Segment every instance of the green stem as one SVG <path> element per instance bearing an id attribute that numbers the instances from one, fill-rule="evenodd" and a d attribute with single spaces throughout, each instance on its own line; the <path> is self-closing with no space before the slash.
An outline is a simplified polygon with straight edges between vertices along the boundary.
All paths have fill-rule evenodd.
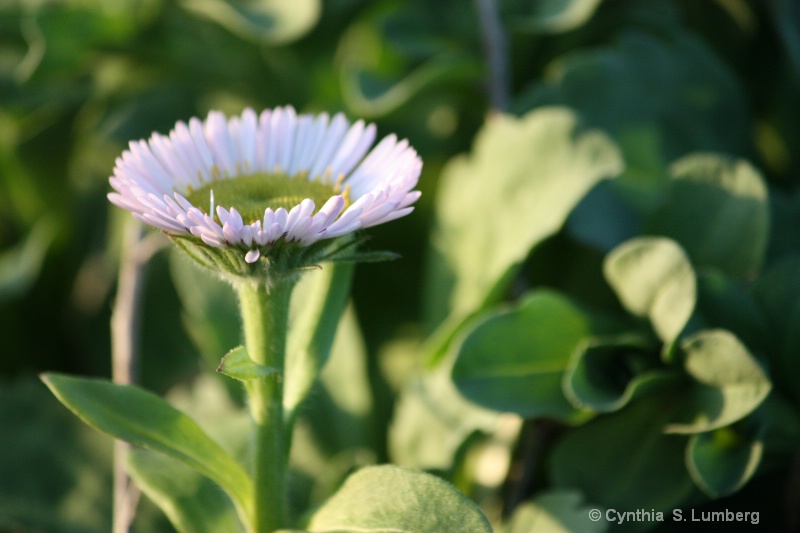
<path id="1" fill-rule="evenodd" d="M 286 526 L 286 475 L 288 454 L 283 416 L 283 382 L 284 366 L 290 297 L 294 284 L 290 282 L 277 284 L 269 289 L 262 283 L 245 283 L 237 285 L 242 317 L 246 349 L 250 358 L 256 363 L 281 370 L 279 379 L 269 378 L 253 380 L 247 384 L 251 414 L 255 424 L 254 477 L 255 500 L 254 533 L 268 533 Z"/>

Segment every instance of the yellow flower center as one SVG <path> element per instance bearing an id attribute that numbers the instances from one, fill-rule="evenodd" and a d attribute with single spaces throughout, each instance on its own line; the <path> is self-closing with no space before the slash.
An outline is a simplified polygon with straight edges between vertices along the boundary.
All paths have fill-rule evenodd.
<path id="1" fill-rule="evenodd" d="M 214 204 L 229 209 L 233 206 L 241 215 L 246 225 L 263 218 L 266 208 L 276 210 L 282 207 L 288 211 L 306 198 L 312 199 L 317 209 L 321 208 L 334 194 L 343 194 L 345 201 L 345 207 L 350 204 L 348 187 L 342 192 L 343 175 L 335 184 L 325 178 L 311 181 L 303 174 L 292 177 L 282 174 L 257 173 L 228 179 L 218 179 L 186 194 L 187 200 L 201 209 L 210 204 L 211 193 L 213 190 Z M 208 213 L 215 217 L 215 213 Z"/>

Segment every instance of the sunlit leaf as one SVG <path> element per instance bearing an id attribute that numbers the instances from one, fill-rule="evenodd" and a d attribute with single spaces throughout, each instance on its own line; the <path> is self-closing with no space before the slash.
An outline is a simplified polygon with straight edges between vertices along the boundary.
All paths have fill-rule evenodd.
<path id="1" fill-rule="evenodd" d="M 760 405 L 771 391 L 772 384 L 759 364 L 734 334 L 725 330 L 702 330 L 684 340 L 681 347 L 685 355 L 684 366 L 686 371 L 693 379 L 692 387 L 681 400 L 686 406 L 675 421 L 666 426 L 665 431 L 673 433 L 700 433 L 723 427 L 743 418 Z"/>
<path id="2" fill-rule="evenodd" d="M 463 533 L 491 533 L 492 529 L 487 519 L 476 505 L 451 485 L 441 479 L 419 471 L 388 465 L 363 468 L 349 477 L 341 489 L 312 516 L 307 528 L 311 533 L 346 532 L 403 533 L 425 533 L 437 531 L 457 531 Z"/>
<path id="3" fill-rule="evenodd" d="M 181 0 L 180 4 L 188 11 L 217 23 L 240 37 L 254 41 L 272 44 L 284 44 L 300 38 L 315 26 L 321 13 L 321 4 L 319 0 Z"/>
<path id="4" fill-rule="evenodd" d="M 252 481 L 239 464 L 224 451 L 217 443 L 210 439 L 194 421 L 154 394 L 132 386 L 114 384 L 103 380 L 71 377 L 52 373 L 41 376 L 43 380 L 60 401 L 85 422 L 99 430 L 130 443 L 163 453 L 185 464 L 220 485 L 231 497 L 235 503 L 241 520 L 249 524 L 252 502 Z"/>
<path id="5" fill-rule="evenodd" d="M 444 328 L 457 329 L 467 316 L 498 297 L 531 249 L 560 228 L 575 205 L 600 180 L 614 176 L 622 170 L 622 160 L 617 149 L 607 136 L 598 131 L 582 131 L 573 112 L 562 107 L 536 110 L 519 119 L 504 116 L 491 120 L 478 135 L 471 155 L 454 158 L 444 169 L 438 197 L 437 220 L 433 241 L 437 251 L 445 260 L 454 281 L 451 299 L 452 319 Z M 452 339 L 451 335 L 441 333 L 440 349 Z M 443 277 L 435 283 L 450 283 L 449 279 Z"/>
<path id="6" fill-rule="evenodd" d="M 710 154 L 693 154 L 679 160 L 670 167 L 671 180 L 666 203 L 652 214 L 647 225 L 649 232 L 664 235 L 680 243 L 694 264 L 699 267 L 713 267 L 735 278 L 748 279 L 755 275 L 763 262 L 769 234 L 769 210 L 766 185 L 757 170 L 747 162 Z"/>
<path id="7" fill-rule="evenodd" d="M 604 266 L 604 275 L 626 309 L 635 315 L 649 318 L 653 327 L 663 341 L 670 343 L 680 334 L 692 314 L 696 299 L 696 281 L 692 267 L 680 246 L 668 239 L 653 237 L 641 237 L 627 241 L 615 249 L 607 256 Z"/>
<path id="8" fill-rule="evenodd" d="M 242 381 L 247 381 L 266 378 L 279 379 L 280 370 L 255 363 L 248 355 L 245 346 L 240 346 L 231 350 L 224 356 L 217 369 L 217 371 L 229 377 Z"/>
<path id="9" fill-rule="evenodd" d="M 532 9 L 531 15 L 514 25 L 539 33 L 558 33 L 574 29 L 580 26 L 590 19 L 602 0 L 534 0 L 530 2 Z"/>

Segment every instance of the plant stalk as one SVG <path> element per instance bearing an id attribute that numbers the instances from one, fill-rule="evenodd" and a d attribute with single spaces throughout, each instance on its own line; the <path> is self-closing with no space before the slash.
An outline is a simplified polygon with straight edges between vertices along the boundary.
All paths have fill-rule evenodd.
<path id="1" fill-rule="evenodd" d="M 120 263 L 117 294 L 115 299 L 111 318 L 112 378 L 115 383 L 126 384 L 135 383 L 138 358 L 140 322 L 146 264 L 150 256 L 141 254 L 143 229 L 139 222 L 132 220 L 126 225 Z M 114 444 L 113 491 L 113 524 L 112 529 L 114 533 L 128 533 L 133 521 L 139 497 L 138 487 L 129 480 L 126 469 L 127 457 L 131 445 L 126 442 L 117 439 Z"/>
<path id="2" fill-rule="evenodd" d="M 242 282 L 237 287 L 242 317 L 245 346 L 249 356 L 255 363 L 278 369 L 280 373 L 277 378 L 266 378 L 254 380 L 247 384 L 251 415 L 255 424 L 254 475 L 255 504 L 254 509 L 254 533 L 268 533 L 286 526 L 286 474 L 288 458 L 286 431 L 283 414 L 283 381 L 290 298 L 294 282 L 279 283 L 269 288 L 263 283 Z"/>

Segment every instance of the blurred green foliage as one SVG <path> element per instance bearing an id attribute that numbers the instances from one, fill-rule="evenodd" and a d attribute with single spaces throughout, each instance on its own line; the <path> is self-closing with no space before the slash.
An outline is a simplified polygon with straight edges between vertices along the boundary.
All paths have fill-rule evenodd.
<path id="1" fill-rule="evenodd" d="M 800 189 L 800 7 L 793 0 L 498 0 L 508 46 L 510 103 L 507 116 L 489 116 L 481 22 L 471 2 L 414 0 L 248 1 L 190 0 L 13 0 L 0 3 L 0 346 L 0 531 L 100 532 L 110 525 L 110 440 L 82 426 L 51 398 L 34 375 L 45 370 L 100 377 L 110 375 L 109 319 L 123 226 L 130 217 L 106 202 L 107 178 L 125 144 L 215 108 L 228 112 L 290 104 L 302 111 L 339 111 L 376 121 L 380 133 L 407 137 L 425 161 L 416 213 L 370 231 L 369 249 L 398 251 L 402 260 L 357 266 L 353 296 L 326 368 L 298 422 L 293 448 L 292 505 L 296 514 L 326 501 L 355 468 L 389 461 L 432 471 L 478 502 L 498 532 L 603 531 L 606 523 L 586 523 L 588 509 L 737 509 L 761 512 L 761 527 L 774 530 L 800 523 L 792 466 L 800 448 Z M 229 451 L 242 446 L 240 390 L 233 381 L 207 375 L 240 339 L 233 295 L 174 253 L 161 252 L 148 264 L 139 377 L 143 385 L 182 407 Z M 197 478 L 161 457 L 139 454 L 130 467 L 154 500 L 171 485 L 159 472 Z M 144 499 L 136 531 L 172 531 L 166 520 Z M 629 530 L 684 531 L 698 525 L 626 523 Z M 390 469 L 358 485 L 397 475 Z M 335 497 L 353 498 L 353 484 Z M 196 490 L 213 494 L 200 478 Z"/>

